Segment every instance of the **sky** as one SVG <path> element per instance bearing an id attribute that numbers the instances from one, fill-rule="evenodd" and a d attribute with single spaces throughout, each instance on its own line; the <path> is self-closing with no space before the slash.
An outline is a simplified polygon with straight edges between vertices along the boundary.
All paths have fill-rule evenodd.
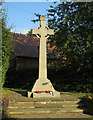
<path id="1" fill-rule="evenodd" d="M 38 13 L 42 15 L 47 15 L 47 13 L 46 9 L 49 9 L 50 7 L 50 5 L 54 5 L 54 3 L 52 2 L 5 2 L 3 8 L 4 6 L 7 11 L 7 26 L 9 27 L 13 26 L 12 27 L 11 31 L 17 33 L 19 33 L 26 34 L 30 29 L 35 28 L 41 23 L 38 22 L 34 23 L 30 20 L 34 20 L 38 18 L 35 15 L 35 13 Z"/>
<path id="2" fill-rule="evenodd" d="M 48 11 L 47 13 L 46 9 L 49 9 L 51 4 L 52 5 L 54 6 L 54 4 L 55 6 L 54 1 L 57 1 L 57 4 L 61 1 L 63 0 L 5 0 L 5 2 L 4 2 L 3 6 L 3 8 L 4 6 L 7 11 L 7 17 L 8 23 L 7 21 L 7 26 L 10 27 L 12 26 L 11 32 L 26 34 L 30 29 L 35 28 L 41 23 L 38 22 L 34 23 L 30 20 L 35 20 L 37 17 L 36 18 L 35 13 L 43 15 L 47 15 Z M 4 1 L 4 0 L 1 0 L 3 1 Z"/>

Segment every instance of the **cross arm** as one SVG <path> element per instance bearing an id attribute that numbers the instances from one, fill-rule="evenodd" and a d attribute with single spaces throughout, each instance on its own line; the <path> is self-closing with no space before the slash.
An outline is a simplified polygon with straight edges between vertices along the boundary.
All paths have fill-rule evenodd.
<path id="1" fill-rule="evenodd" d="M 54 35 L 54 30 L 49 28 L 47 25 L 45 26 L 48 30 L 48 34 L 50 35 Z"/>
<path id="2" fill-rule="evenodd" d="M 33 29 L 32 30 L 32 34 L 37 34 L 35 35 L 39 34 L 39 30 L 40 24 L 37 28 Z"/>

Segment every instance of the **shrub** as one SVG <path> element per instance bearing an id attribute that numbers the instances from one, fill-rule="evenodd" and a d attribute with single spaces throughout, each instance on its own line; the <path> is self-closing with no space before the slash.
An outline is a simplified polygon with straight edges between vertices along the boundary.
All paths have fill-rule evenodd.
<path id="1" fill-rule="evenodd" d="M 2 98 L 0 101 L 0 106 L 2 106 L 2 115 L 3 119 L 5 117 L 7 117 L 7 110 L 9 102 L 9 99 L 7 98 Z"/>
<path id="2" fill-rule="evenodd" d="M 11 54 L 13 51 L 13 40 L 11 38 L 11 34 L 10 30 L 12 29 L 6 27 L 8 26 L 6 25 L 7 21 L 7 17 L 5 11 L 6 10 L 3 10 L 2 15 L 2 88 L 5 82 L 6 73 L 9 67 L 9 62 Z"/>
<path id="3" fill-rule="evenodd" d="M 86 100 L 93 103 L 93 95 L 91 94 L 85 96 L 81 99 Z"/>

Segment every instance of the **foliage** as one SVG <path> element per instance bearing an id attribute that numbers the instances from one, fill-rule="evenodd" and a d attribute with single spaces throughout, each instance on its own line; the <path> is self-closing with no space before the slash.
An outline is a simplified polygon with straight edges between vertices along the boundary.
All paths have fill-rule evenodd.
<path id="1" fill-rule="evenodd" d="M 2 14 L 0 9 L 0 92 L 2 87 Z M 2 3 L 0 1 L 0 8 L 1 8 Z M 1 96 L 1 92 L 0 93 L 0 97 Z"/>
<path id="2" fill-rule="evenodd" d="M 32 36 L 37 36 L 32 34 L 32 29 L 28 31 L 27 35 Z"/>
<path id="3" fill-rule="evenodd" d="M 55 54 L 59 54 L 60 52 L 60 57 L 66 56 L 69 62 L 73 63 L 73 66 L 74 64 L 76 68 L 78 65 L 78 72 L 81 68 L 81 67 L 85 65 L 82 60 L 82 59 L 84 60 L 86 52 L 93 47 L 92 33 L 93 27 L 93 8 L 92 10 L 93 3 L 76 3 L 71 2 L 71 3 L 62 2 L 55 7 L 51 6 L 51 10 L 50 8 L 48 11 L 49 20 L 48 18 L 49 26 L 49 27 L 55 29 L 55 36 L 51 38 L 54 43 L 56 44 L 57 48 L 54 52 Z M 75 64 L 76 63 L 78 64 Z"/>
<path id="4" fill-rule="evenodd" d="M 9 102 L 9 99 L 7 98 L 2 98 L 2 101 L 0 103 L 4 109 L 8 106 Z"/>
<path id="5" fill-rule="evenodd" d="M 4 97 L 4 98 L 1 99 L 0 97 L 1 101 L 0 99 L 0 106 L 2 106 L 2 119 L 7 118 L 7 110 L 9 102 L 9 99 Z"/>
<path id="6" fill-rule="evenodd" d="M 18 70 L 12 69 L 10 68 L 7 73 L 7 77 L 6 82 L 4 85 L 4 87 L 13 88 L 15 88 L 28 89 L 26 90 L 31 89 L 31 86 L 32 88 L 35 82 L 37 78 L 38 80 L 38 69 L 22 69 Z"/>
<path id="7" fill-rule="evenodd" d="M 77 75 L 74 70 L 73 72 L 72 69 L 73 68 L 68 69 L 64 68 L 57 70 L 59 69 L 51 68 L 53 69 L 49 68 L 48 69 L 48 79 L 50 79 L 55 89 L 61 92 L 61 91 L 68 92 L 74 92 L 72 91 L 77 92 L 93 92 L 93 86 L 91 86 L 89 81 L 87 80 L 89 79 L 84 79 L 82 78 L 81 80 L 81 75 L 78 73 Z M 28 89 L 31 90 L 31 87 L 32 89 L 35 82 L 38 78 L 38 69 L 30 69 L 24 68 L 26 69 L 21 69 L 17 70 L 9 69 L 7 73 L 7 77 L 6 82 L 4 85 L 4 87 L 11 88 L 16 88 L 28 90 Z"/>
<path id="8" fill-rule="evenodd" d="M 7 17 L 4 9 L 2 12 L 2 87 L 4 85 L 6 76 L 6 73 L 9 67 L 9 62 L 11 54 L 13 51 L 13 40 L 11 39 L 11 35 L 10 28 L 7 27 Z"/>
<path id="9" fill-rule="evenodd" d="M 92 103 L 93 103 L 93 94 L 88 94 L 90 95 L 83 96 L 82 99 L 83 101 L 86 100 Z"/>

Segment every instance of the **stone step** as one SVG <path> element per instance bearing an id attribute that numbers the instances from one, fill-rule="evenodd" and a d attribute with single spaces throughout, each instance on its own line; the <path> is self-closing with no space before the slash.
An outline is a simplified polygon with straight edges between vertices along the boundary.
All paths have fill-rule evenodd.
<path id="1" fill-rule="evenodd" d="M 40 104 L 58 104 L 69 103 L 69 104 L 72 103 L 79 103 L 79 100 L 73 101 L 59 101 L 61 100 L 57 101 L 59 100 L 55 101 L 51 100 L 53 101 L 36 101 L 33 103 Z"/>
<path id="2" fill-rule="evenodd" d="M 82 106 L 75 103 L 70 104 L 66 103 L 63 104 L 13 104 L 9 105 L 8 109 L 9 107 L 10 109 L 17 108 L 58 108 L 71 107 L 75 107 Z"/>
<path id="3" fill-rule="evenodd" d="M 60 104 L 62 105 L 58 104 L 39 104 L 35 105 L 35 108 L 58 108 L 71 107 L 78 107 L 78 104 Z"/>
<path id="4" fill-rule="evenodd" d="M 9 107 L 7 107 L 11 109 L 16 108 L 58 108 L 71 107 L 75 107 L 82 106 L 82 104 L 78 104 L 78 101 L 41 101 L 37 102 L 39 101 L 35 101 L 33 102 L 11 102 L 9 103 Z"/>
<path id="5" fill-rule="evenodd" d="M 12 105 L 17 106 L 29 105 L 32 106 L 34 105 L 34 102 L 9 102 L 9 106 L 14 106 Z"/>
<path id="6" fill-rule="evenodd" d="M 10 101 L 9 104 L 64 104 L 65 103 L 69 104 L 73 103 L 71 104 L 75 103 L 79 103 L 80 101 L 81 100 L 77 100 L 71 101 L 70 100 L 68 101 L 64 100 L 66 101 L 62 100 L 39 100 L 41 101 L 38 100 L 36 101 Z"/>
<path id="7" fill-rule="evenodd" d="M 60 108 L 67 107 L 78 107 L 80 105 L 78 101 L 52 101 L 50 102 L 35 102 L 34 104 L 36 108 L 37 108 L 41 107 L 39 108 L 43 107 L 45 108 L 46 107 L 50 107 L 48 108 L 52 107 L 56 107 Z"/>
<path id="8" fill-rule="evenodd" d="M 49 118 L 47 119 L 51 118 L 55 118 L 52 120 L 55 120 L 56 117 L 57 119 L 58 120 L 58 118 L 74 118 L 73 120 L 76 118 L 81 118 L 79 119 L 84 118 L 81 120 L 86 120 L 86 118 L 91 118 L 92 117 L 90 114 L 90 116 L 86 114 L 80 113 L 60 113 L 62 114 L 58 113 L 60 114 L 57 113 L 55 114 L 28 114 L 30 115 L 26 114 L 20 114 L 22 115 L 18 114 L 15 114 L 17 115 L 11 114 L 11 116 L 10 114 L 11 118 L 16 118 L 21 119 L 19 118 L 24 119 L 29 119 L 30 117 L 30 120 L 35 120 L 33 119 L 37 120 L 42 120 L 42 118 Z M 38 119 L 35 119 L 36 118 Z M 39 118 L 40 118 L 41 119 L 39 119 Z M 60 120 L 61 120 L 62 119 L 60 119 Z"/>
<path id="9" fill-rule="evenodd" d="M 27 114 L 50 114 L 54 113 L 52 114 L 61 113 L 79 113 L 77 112 L 82 113 L 83 111 L 83 109 L 75 108 L 33 108 L 29 109 L 31 108 L 26 109 L 16 108 L 14 109 L 10 110 L 12 109 L 8 109 L 7 113 L 8 111 L 8 114 L 13 115 L 17 115 L 15 114 L 19 115 L 18 114 L 20 115 Z"/>

